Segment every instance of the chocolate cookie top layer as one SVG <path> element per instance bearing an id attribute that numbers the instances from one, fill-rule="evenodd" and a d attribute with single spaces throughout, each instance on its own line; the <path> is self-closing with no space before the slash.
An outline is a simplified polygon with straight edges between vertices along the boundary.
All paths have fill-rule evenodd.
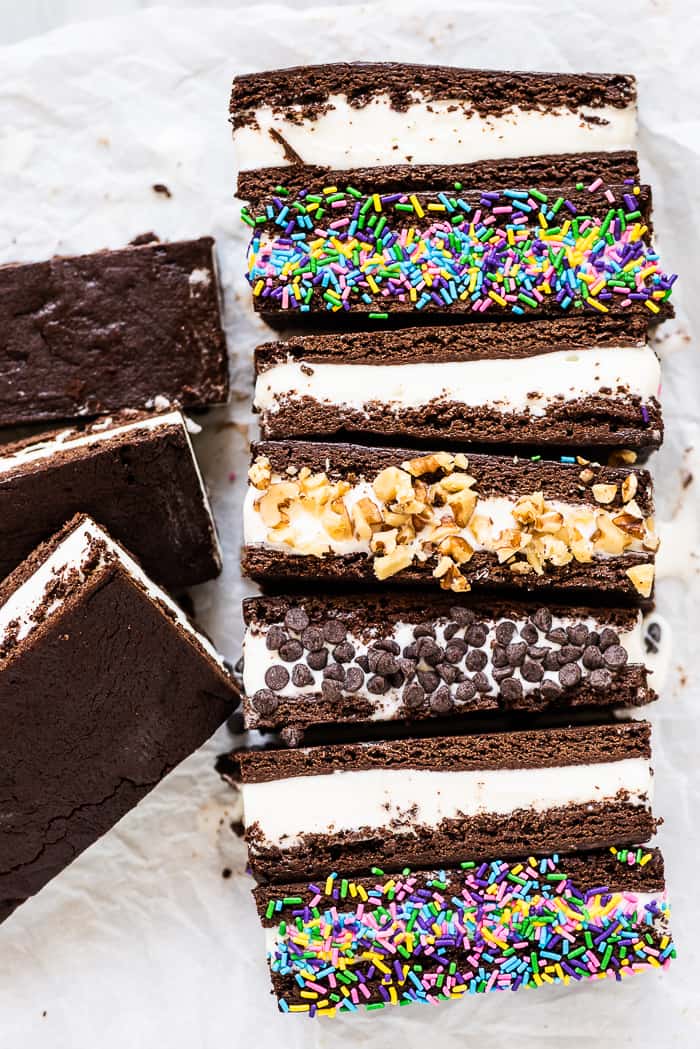
<path id="1" fill-rule="evenodd" d="M 196 407 L 222 403 L 228 399 L 228 363 L 221 317 L 213 238 L 204 237 L 197 240 L 169 243 L 149 242 L 72 258 L 56 257 L 46 262 L 0 266 L 0 299 L 4 321 L 0 335 L 0 426 L 97 415 L 124 408 L 152 408 L 170 403 Z"/>

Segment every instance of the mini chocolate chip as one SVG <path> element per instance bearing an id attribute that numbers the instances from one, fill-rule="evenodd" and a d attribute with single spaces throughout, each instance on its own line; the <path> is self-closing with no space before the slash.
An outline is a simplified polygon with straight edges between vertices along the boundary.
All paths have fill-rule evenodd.
<path id="1" fill-rule="evenodd" d="M 550 647 L 545 656 L 543 663 L 544 669 L 550 671 L 558 671 L 560 667 L 559 651 Z"/>
<path id="2" fill-rule="evenodd" d="M 328 657 L 328 652 L 325 647 L 320 650 L 309 652 L 306 657 L 306 662 L 311 669 L 316 671 L 321 670 L 327 665 Z"/>
<path id="3" fill-rule="evenodd" d="M 364 673 L 360 667 L 356 666 L 352 666 L 346 671 L 345 688 L 347 692 L 355 692 L 360 689 L 364 681 Z"/>
<path id="4" fill-rule="evenodd" d="M 550 680 L 545 680 L 541 686 L 541 693 L 543 698 L 549 702 L 551 702 L 562 695 L 562 688 L 557 682 Z"/>
<path id="5" fill-rule="evenodd" d="M 604 650 L 613 645 L 619 644 L 619 637 L 616 631 L 607 627 L 600 633 L 600 648 Z"/>
<path id="6" fill-rule="evenodd" d="M 661 639 L 662 634 L 661 625 L 657 621 L 653 621 L 649 626 L 647 630 L 648 636 L 654 641 L 658 643 Z"/>
<path id="7" fill-rule="evenodd" d="M 560 665 L 577 662 L 583 656 L 583 650 L 580 646 L 566 645 L 560 649 L 559 654 Z"/>
<path id="8" fill-rule="evenodd" d="M 477 690 L 482 693 L 490 691 L 491 685 L 489 680 L 486 675 L 481 672 L 478 672 L 472 676 L 472 680 Z"/>
<path id="9" fill-rule="evenodd" d="M 321 685 L 321 692 L 323 699 L 333 701 L 340 699 L 342 694 L 342 690 L 340 684 L 333 680 L 324 680 Z"/>
<path id="10" fill-rule="evenodd" d="M 533 622 L 542 633 L 546 634 L 551 630 L 552 624 L 552 616 L 550 612 L 547 608 L 541 607 L 533 616 Z"/>
<path id="11" fill-rule="evenodd" d="M 278 652 L 280 658 L 285 662 L 295 662 L 302 658 L 304 650 L 301 642 L 296 639 L 289 639 L 281 646 Z"/>
<path id="12" fill-rule="evenodd" d="M 377 673 L 386 676 L 396 673 L 398 669 L 398 665 L 394 655 L 389 652 L 382 652 L 377 661 L 375 669 Z"/>
<path id="13" fill-rule="evenodd" d="M 280 664 L 275 664 L 269 667 L 265 674 L 264 679 L 267 686 L 274 691 L 278 691 L 282 689 L 289 683 L 290 677 L 289 670 Z"/>
<path id="14" fill-rule="evenodd" d="M 584 650 L 582 658 L 583 666 L 589 670 L 595 670 L 603 666 L 603 656 L 598 647 L 589 644 Z"/>
<path id="15" fill-rule="evenodd" d="M 465 640 L 472 646 L 477 648 L 484 645 L 488 636 L 488 627 L 483 623 L 474 623 L 465 631 Z"/>
<path id="16" fill-rule="evenodd" d="M 430 622 L 424 622 L 416 625 L 413 629 L 413 635 L 415 639 L 426 637 L 435 638 L 435 628 Z"/>
<path id="17" fill-rule="evenodd" d="M 292 607 L 287 612 L 284 619 L 284 623 L 288 630 L 292 630 L 300 634 L 309 626 L 309 618 L 303 608 L 299 607 Z"/>
<path id="18" fill-rule="evenodd" d="M 323 623 L 322 629 L 325 640 L 331 644 L 339 644 L 345 641 L 347 635 L 347 631 L 340 620 L 336 619 L 329 619 Z"/>
<path id="19" fill-rule="evenodd" d="M 443 714 L 449 712 L 453 706 L 453 702 L 451 697 L 449 687 L 443 686 L 436 691 L 430 698 L 430 707 L 434 712 Z"/>
<path id="20" fill-rule="evenodd" d="M 448 663 L 459 663 L 467 652 L 468 646 L 461 638 L 455 638 L 446 645 L 445 650 L 445 658 Z"/>
<path id="21" fill-rule="evenodd" d="M 335 646 L 332 653 L 337 662 L 342 663 L 349 663 L 355 657 L 355 647 L 349 641 L 345 641 Z"/>
<path id="22" fill-rule="evenodd" d="M 604 649 L 603 657 L 606 667 L 612 670 L 620 669 L 625 666 L 628 660 L 628 654 L 623 646 L 616 644 Z"/>
<path id="23" fill-rule="evenodd" d="M 333 680 L 340 683 L 343 683 L 345 679 L 345 670 L 339 663 L 333 663 L 325 668 L 323 671 L 323 678 L 326 680 Z"/>
<path id="24" fill-rule="evenodd" d="M 488 657 L 485 651 L 481 649 L 472 649 L 467 655 L 465 663 L 468 670 L 471 671 L 480 671 L 484 669 L 488 662 Z"/>
<path id="25" fill-rule="evenodd" d="M 530 622 L 524 624 L 520 631 L 521 638 L 529 645 L 535 644 L 538 640 L 539 636 L 539 632 L 534 624 Z"/>
<path id="26" fill-rule="evenodd" d="M 245 730 L 244 716 L 242 711 L 239 710 L 232 714 L 227 721 L 227 727 L 230 733 L 234 735 L 242 734 Z"/>
<path id="27" fill-rule="evenodd" d="M 400 647 L 393 639 L 385 638 L 376 641 L 373 647 L 377 650 L 388 652 L 395 655 L 399 655 L 401 651 Z"/>
<path id="28" fill-rule="evenodd" d="M 515 642 L 508 645 L 506 651 L 507 658 L 510 665 L 515 666 L 521 665 L 526 655 L 528 646 L 525 642 Z"/>
<path id="29" fill-rule="evenodd" d="M 419 647 L 420 658 L 426 663 L 431 666 L 435 666 L 443 660 L 444 654 L 443 650 L 440 646 L 430 639 L 425 639 Z"/>
<path id="30" fill-rule="evenodd" d="M 450 615 L 459 625 L 464 626 L 471 624 L 475 620 L 475 615 L 473 611 L 465 607 L 459 606 L 454 606 L 450 608 Z"/>
<path id="31" fill-rule="evenodd" d="M 404 704 L 410 709 L 416 709 L 424 705 L 425 697 L 425 693 L 422 687 L 418 684 L 414 683 L 406 687 L 403 692 L 402 696 Z"/>
<path id="32" fill-rule="evenodd" d="M 531 645 L 528 650 L 528 656 L 532 659 L 539 660 L 543 660 L 547 654 L 551 650 L 545 646 Z"/>
<path id="33" fill-rule="evenodd" d="M 611 687 L 613 682 L 611 671 L 605 668 L 595 669 L 587 678 L 592 688 L 598 691 L 607 689 Z"/>
<path id="34" fill-rule="evenodd" d="M 375 674 L 370 677 L 367 683 L 367 690 L 374 694 L 383 694 L 387 691 L 388 685 L 384 677 Z"/>
<path id="35" fill-rule="evenodd" d="M 589 631 L 585 624 L 581 623 L 577 623 L 567 628 L 567 634 L 570 641 L 577 646 L 585 646 L 587 642 Z"/>
<path id="36" fill-rule="evenodd" d="M 316 651 L 324 648 L 324 633 L 319 627 L 311 626 L 304 630 L 301 636 L 301 640 L 304 648 L 310 651 Z"/>
<path id="37" fill-rule="evenodd" d="M 459 631 L 460 627 L 457 622 L 448 622 L 444 628 L 443 633 L 444 639 L 447 641 L 451 640 Z"/>
<path id="38" fill-rule="evenodd" d="M 404 684 L 405 678 L 401 671 L 396 671 L 398 672 L 392 674 L 387 677 L 387 681 L 389 685 L 393 688 L 398 689 Z"/>
<path id="39" fill-rule="evenodd" d="M 275 624 L 269 628 L 266 638 L 266 648 L 271 651 L 277 651 L 282 644 L 284 644 L 287 639 L 287 635 L 282 626 Z"/>
<path id="40" fill-rule="evenodd" d="M 496 639 L 500 645 L 505 646 L 511 642 L 516 630 L 516 624 L 508 620 L 506 620 L 496 625 L 495 634 Z"/>
<path id="41" fill-rule="evenodd" d="M 429 671 L 418 670 L 417 675 L 418 681 L 427 693 L 432 693 L 440 685 L 440 679 L 437 673 L 431 670 Z"/>
<path id="42" fill-rule="evenodd" d="M 277 708 L 280 703 L 276 694 L 268 689 L 260 689 L 254 693 L 252 700 L 252 705 L 257 712 L 263 715 L 268 715 L 273 713 Z"/>
<path id="43" fill-rule="evenodd" d="M 368 649 L 367 656 L 369 668 L 373 673 L 377 673 L 377 666 L 380 659 L 384 653 L 380 650 L 372 647 Z"/>
<path id="44" fill-rule="evenodd" d="M 563 628 L 556 628 L 549 631 L 546 635 L 547 640 L 554 644 L 565 645 L 568 640 L 568 636 L 566 632 Z"/>
<path id="45" fill-rule="evenodd" d="M 514 673 L 514 668 L 509 666 L 502 666 L 504 667 L 493 668 L 492 675 L 495 681 L 500 683 L 507 678 L 511 677 Z"/>
<path id="46" fill-rule="evenodd" d="M 523 698 L 523 687 L 521 682 L 515 678 L 510 678 L 503 681 L 501 685 L 501 693 L 504 699 L 509 702 L 515 702 Z"/>
<path id="47" fill-rule="evenodd" d="M 581 677 L 581 670 L 577 663 L 567 663 L 559 670 L 559 681 L 564 688 L 572 688 L 579 684 Z"/>
<path id="48" fill-rule="evenodd" d="M 402 654 L 404 658 L 412 660 L 417 661 L 419 657 L 417 646 L 416 644 L 411 644 L 404 647 Z"/>
<path id="49" fill-rule="evenodd" d="M 506 648 L 499 645 L 493 647 L 491 659 L 494 667 L 502 668 L 508 665 L 508 660 Z"/>
<path id="50" fill-rule="evenodd" d="M 541 681 L 544 675 L 544 671 L 540 663 L 530 659 L 526 658 L 523 663 L 520 672 L 524 680 L 531 682 L 536 682 Z"/>
<path id="51" fill-rule="evenodd" d="M 415 676 L 416 666 L 416 662 L 413 660 L 403 658 L 399 658 L 397 661 L 400 671 L 403 673 L 404 677 L 408 680 Z"/>
<path id="52" fill-rule="evenodd" d="M 313 675 L 307 665 L 303 663 L 297 663 L 292 670 L 292 683 L 297 687 L 303 687 L 312 684 L 314 680 Z"/>
<path id="53" fill-rule="evenodd" d="M 356 657 L 355 662 L 365 673 L 369 673 L 369 660 L 367 654 L 362 654 Z"/>
<path id="54" fill-rule="evenodd" d="M 446 682 L 447 685 L 454 684 L 457 678 L 457 671 L 453 664 L 445 663 L 439 663 L 436 669 L 442 680 Z"/>
<path id="55" fill-rule="evenodd" d="M 462 703 L 467 703 L 474 699 L 477 690 L 471 680 L 467 679 L 457 687 L 455 695 L 457 700 Z"/>
<path id="56" fill-rule="evenodd" d="M 587 644 L 591 646 L 600 646 L 600 634 L 596 631 L 590 631 L 587 640 Z"/>

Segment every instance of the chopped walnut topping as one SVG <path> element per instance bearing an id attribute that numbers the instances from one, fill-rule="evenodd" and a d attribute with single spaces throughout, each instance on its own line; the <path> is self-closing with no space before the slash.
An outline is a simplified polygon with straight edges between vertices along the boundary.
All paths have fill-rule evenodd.
<path id="1" fill-rule="evenodd" d="M 628 449 L 616 449 L 611 452 L 608 458 L 608 464 L 612 466 L 633 465 L 637 460 L 638 456 L 635 451 Z"/>
<path id="2" fill-rule="evenodd" d="M 638 488 L 638 479 L 636 474 L 629 474 L 622 483 L 621 492 L 624 503 L 629 503 L 636 495 Z"/>
<path id="3" fill-rule="evenodd" d="M 606 505 L 613 502 L 617 494 L 618 488 L 616 484 L 609 484 L 599 483 L 593 485 L 591 490 L 596 501 L 601 504 Z"/>
<path id="4" fill-rule="evenodd" d="M 629 578 L 637 591 L 641 596 L 646 598 L 650 596 L 654 579 L 655 570 L 653 564 L 640 564 L 632 567 L 626 570 L 626 574 Z"/>
<path id="5" fill-rule="evenodd" d="M 593 481 L 595 477 L 595 472 L 588 467 L 586 467 L 580 472 L 579 477 L 580 481 L 585 485 L 589 485 Z"/>
<path id="6" fill-rule="evenodd" d="M 377 579 L 384 580 L 408 567 L 413 562 L 414 552 L 412 547 L 408 545 L 397 546 L 393 552 L 384 556 L 375 557 L 374 564 L 374 569 Z"/>
<path id="7" fill-rule="evenodd" d="M 262 490 L 268 488 L 271 482 L 271 465 L 269 459 L 265 456 L 258 456 L 251 466 L 248 475 L 251 484 L 256 488 Z"/>

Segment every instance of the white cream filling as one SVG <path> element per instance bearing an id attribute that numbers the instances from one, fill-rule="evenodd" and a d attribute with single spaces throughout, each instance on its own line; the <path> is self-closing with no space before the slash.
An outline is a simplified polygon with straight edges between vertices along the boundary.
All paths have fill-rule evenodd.
<path id="1" fill-rule="evenodd" d="M 89 517 L 67 535 L 30 577 L 23 582 L 0 608 L 0 642 L 4 641 L 12 629 L 13 639 L 24 640 L 39 624 L 37 615 L 42 606 L 48 585 L 57 580 L 79 584 L 86 579 L 85 562 L 91 551 L 91 541 L 96 540 L 105 544 L 104 550 L 93 569 L 105 565 L 108 555 L 114 555 L 127 573 L 152 600 L 164 605 L 172 615 L 179 627 L 198 642 L 201 647 L 223 668 L 224 662 L 209 640 L 197 631 L 181 609 L 168 594 L 152 582 L 132 557 Z M 64 602 L 64 597 L 59 597 L 44 611 L 40 622 L 59 612 Z"/>
<path id="2" fill-rule="evenodd" d="M 196 474 L 204 507 L 209 520 L 210 533 L 214 544 L 217 563 L 221 565 L 222 555 L 208 493 L 192 444 L 190 433 L 191 425 L 196 433 L 199 429 L 178 410 L 114 426 L 111 416 L 95 424 L 89 433 L 84 433 L 71 428 L 60 432 L 48 440 L 39 440 L 8 456 L 0 457 L 0 475 L 30 464 L 49 460 L 58 453 L 83 448 L 89 448 L 140 431 L 153 431 L 161 428 L 178 427 L 184 431 L 188 449 Z"/>
<path id="3" fill-rule="evenodd" d="M 318 550 L 341 556 L 356 553 L 371 555 L 370 540 L 352 539 L 336 539 L 327 532 L 319 514 L 306 502 L 295 500 L 285 509 L 294 538 L 293 544 L 275 541 L 255 504 L 266 493 L 249 484 L 244 503 L 244 543 L 249 546 L 259 546 L 293 555 L 318 554 Z M 504 531 L 520 529 L 513 513 L 517 498 L 504 496 L 478 497 L 473 518 L 486 518 L 490 521 L 477 538 L 470 524 L 460 529 L 459 535 L 467 541 L 474 551 L 482 551 L 490 548 Z M 584 539 L 589 540 L 596 530 L 595 509 L 552 499 L 546 501 L 549 508 L 562 514 L 565 524 L 574 523 Z M 341 498 L 349 513 L 360 499 L 367 498 L 380 505 L 371 483 L 361 479 Z M 592 555 L 596 560 L 614 556 L 592 548 Z M 643 548 L 640 540 L 634 539 L 628 549 L 632 553 Z M 273 484 L 282 479 L 273 474 Z"/>
<path id="4" fill-rule="evenodd" d="M 266 639 L 268 628 L 253 624 L 246 629 L 243 644 L 244 668 L 244 690 L 246 695 L 253 696 L 256 691 L 267 688 L 265 673 L 274 665 L 281 664 L 278 653 L 267 648 Z M 390 686 L 382 696 L 372 693 L 366 688 L 370 675 L 365 675 L 363 684 L 353 695 L 372 704 L 373 709 L 372 720 L 386 720 L 395 716 L 403 706 L 402 697 L 403 687 Z M 619 643 L 628 653 L 629 663 L 644 664 L 645 660 L 641 613 L 637 613 L 637 622 L 631 630 L 619 632 Z M 303 697 L 319 693 L 324 679 L 322 670 L 312 670 L 303 659 L 298 662 L 307 668 L 312 677 L 311 684 L 299 687 L 290 681 L 281 689 L 274 690 L 278 697 Z M 417 623 L 397 622 L 391 633 L 375 631 L 376 638 L 389 638 L 398 644 L 401 650 L 415 642 L 413 631 Z M 603 630 L 603 626 L 593 618 L 577 619 L 552 616 L 552 629 L 566 628 L 576 622 L 582 622 L 591 630 Z M 525 694 L 539 690 L 544 681 L 558 682 L 558 671 L 545 670 L 542 681 L 530 682 L 517 675 Z M 348 631 L 347 640 L 354 646 L 356 657 L 367 654 L 371 642 Z M 490 659 L 483 671 L 490 684 L 490 694 L 497 695 L 501 688 L 493 676 L 493 667 Z M 437 644 L 444 647 L 448 642 L 443 634 L 449 619 L 434 620 Z M 490 657 L 496 623 L 489 623 L 489 634 L 482 648 Z M 330 666 L 333 661 L 332 654 L 335 644 L 325 643 Z M 429 671 L 434 669 L 422 660 L 418 665 L 419 670 Z M 512 619 L 518 628 L 525 624 L 525 619 Z M 464 657 L 455 667 L 465 671 Z M 286 668 L 291 671 L 291 664 L 285 664 Z"/>
<path id="5" fill-rule="evenodd" d="M 458 403 L 470 407 L 490 406 L 504 413 L 521 413 L 527 410 L 534 416 L 544 416 L 552 404 L 593 396 L 602 397 L 636 396 L 647 402 L 659 393 L 660 365 L 653 349 L 641 347 L 594 348 L 578 351 L 558 351 L 529 357 L 406 364 L 368 364 L 307 362 L 290 359 L 275 365 L 257 376 L 254 405 L 259 412 L 275 413 L 287 401 L 298 401 L 306 397 L 325 405 L 361 412 L 371 403 L 380 403 L 384 411 L 399 416 L 406 408 L 418 408 L 436 402 Z"/>
<path id="6" fill-rule="evenodd" d="M 516 105 L 502 115 L 483 117 L 475 112 L 465 115 L 462 100 L 417 101 L 404 112 L 395 111 L 387 94 L 374 96 L 364 107 L 352 107 L 343 94 L 329 96 L 329 109 L 318 116 L 295 123 L 266 105 L 253 111 L 255 126 L 245 125 L 235 128 L 233 135 L 240 171 L 289 164 L 283 145 L 271 137 L 270 130 L 277 131 L 306 164 L 321 165 L 340 170 L 358 167 L 410 163 L 414 164 L 455 165 L 481 161 L 560 153 L 605 152 L 636 148 L 636 108 L 631 105 L 621 109 L 610 106 L 582 107 L 575 112 L 565 108 L 553 111 L 524 110 Z M 302 107 L 289 107 L 299 113 Z M 596 118 L 588 123 L 585 117 Z"/>
<path id="7" fill-rule="evenodd" d="M 365 829 L 410 835 L 416 826 L 436 828 L 444 821 L 492 813 L 503 816 L 525 808 L 544 813 L 553 808 L 613 801 L 620 790 L 628 792 L 630 805 L 648 807 L 652 797 L 652 772 L 646 758 L 630 758 L 617 761 L 563 767 L 444 771 L 378 768 L 369 770 L 336 771 L 330 774 L 293 777 L 266 782 L 243 784 L 245 825 L 258 827 L 266 844 L 285 849 L 294 847 L 303 835 L 332 835 Z"/>

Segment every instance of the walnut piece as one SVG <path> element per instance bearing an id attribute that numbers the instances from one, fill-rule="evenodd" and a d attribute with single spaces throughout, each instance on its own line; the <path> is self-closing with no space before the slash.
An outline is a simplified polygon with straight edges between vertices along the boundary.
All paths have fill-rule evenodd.
<path id="1" fill-rule="evenodd" d="M 642 597 L 646 598 L 650 596 L 653 584 L 655 571 L 653 564 L 642 564 L 636 565 L 626 570 L 626 574 L 629 578 L 637 591 Z"/>

